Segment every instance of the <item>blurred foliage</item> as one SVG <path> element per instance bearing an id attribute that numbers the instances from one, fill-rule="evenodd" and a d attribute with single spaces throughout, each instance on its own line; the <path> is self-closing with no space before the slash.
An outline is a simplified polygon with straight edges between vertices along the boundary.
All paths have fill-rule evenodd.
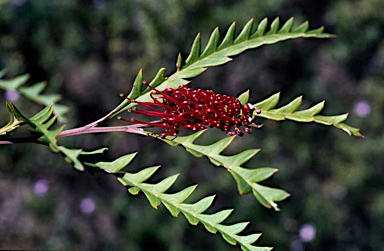
<path id="1" fill-rule="evenodd" d="M 119 93 L 128 91 L 138 71 L 142 68 L 146 76 L 153 76 L 161 66 L 173 71 L 177 53 L 187 54 L 196 33 L 202 32 L 203 44 L 217 24 L 222 32 L 235 19 L 241 26 L 252 17 L 258 22 L 265 16 L 272 18 L 279 16 L 284 21 L 293 15 L 298 22 L 309 20 L 314 27 L 324 25 L 327 32 L 336 34 L 338 38 L 327 41 L 296 40 L 255 50 L 238 57 L 229 65 L 211 69 L 193 82 L 192 86 L 212 88 L 217 92 L 236 96 L 251 87 L 251 101 L 255 102 L 282 90 L 282 103 L 302 94 L 306 97 L 308 107 L 326 98 L 325 114 L 333 114 L 350 110 L 350 125 L 363 128 L 364 140 L 350 137 L 337 130 L 317 125 L 299 125 L 292 122 L 269 122 L 250 136 L 237 139 L 228 152 L 236 152 L 250 146 L 264 149 L 247 165 L 276 167 L 280 171 L 268 182 L 290 192 L 291 198 L 280 204 L 281 211 L 277 213 L 263 208 L 249 195 L 239 196 L 229 173 L 217 171 L 206 159 L 196 159 L 180 149 L 169 147 L 153 139 L 119 133 L 108 135 L 89 135 L 67 139 L 65 143 L 74 147 L 83 146 L 89 151 L 103 145 L 110 145 L 111 149 L 104 157 L 111 159 L 139 149 L 146 152 L 132 162 L 132 166 L 143 166 L 155 163 L 162 164 L 163 177 L 180 172 L 180 184 L 195 184 L 197 180 L 203 181 L 196 192 L 196 199 L 217 190 L 226 191 L 218 194 L 213 210 L 225 208 L 233 204 L 239 205 L 232 218 L 233 222 L 251 219 L 250 232 L 264 232 L 259 244 L 273 246 L 278 250 L 377 250 L 384 245 L 384 172 L 382 167 L 384 146 L 383 122 L 384 96 L 383 85 L 384 53 L 384 27 L 383 0 L 348 1 L 344 0 L 310 2 L 301 0 L 247 1 L 214 0 L 170 1 L 157 2 L 148 0 L 80 0 L 55 1 L 51 0 L 1 0 L 0 5 L 0 68 L 8 68 L 8 78 L 25 73 L 31 73 L 30 84 L 46 80 L 49 84 L 46 91 L 63 95 L 65 104 L 71 108 L 68 127 L 83 125 L 102 116 L 119 102 Z M 144 198 L 132 198 L 113 178 L 106 175 L 91 176 L 85 173 L 78 173 L 41 146 L 12 145 L 0 147 L 0 249 L 31 249 L 166 250 L 234 250 L 219 237 L 208 234 L 199 225 L 197 230 L 190 226 L 184 218 L 174 220 L 163 207 L 153 211 Z M 16 103 L 17 107 L 30 109 L 31 115 L 42 108 L 20 98 Z M 316 237 L 309 242 L 303 230 L 306 223 L 316 229 Z M 213 130 L 207 141 L 222 137 Z M 8 118 L 4 105 L 0 112 L 0 118 Z M 1 96 L 3 105 L 7 93 Z"/>

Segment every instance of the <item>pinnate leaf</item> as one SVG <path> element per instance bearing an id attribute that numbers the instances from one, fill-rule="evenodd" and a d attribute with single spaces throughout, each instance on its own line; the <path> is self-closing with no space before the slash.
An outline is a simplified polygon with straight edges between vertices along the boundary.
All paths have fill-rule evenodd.
<path id="1" fill-rule="evenodd" d="M 206 156 L 214 165 L 225 167 L 235 179 L 240 194 L 246 194 L 253 191 L 260 203 L 267 208 L 274 208 L 275 210 L 279 210 L 275 202 L 283 200 L 289 196 L 289 194 L 281 189 L 271 188 L 268 190 L 257 183 L 263 181 L 273 175 L 277 170 L 273 168 L 264 168 L 248 169 L 240 166 L 249 160 L 258 153 L 259 149 L 250 149 L 231 156 L 225 156 L 221 154 L 231 143 L 235 136 L 227 137 L 217 142 L 210 145 L 202 145 L 194 144 L 194 142 L 204 131 L 199 131 L 188 136 L 185 136 L 158 138 L 173 146 L 178 144 L 184 147 L 189 152 L 198 157 Z"/>
<path id="2" fill-rule="evenodd" d="M 159 90 L 163 90 L 168 87 L 172 88 L 176 88 L 183 84 L 189 84 L 188 79 L 196 77 L 205 71 L 209 67 L 219 66 L 233 60 L 230 58 L 250 49 L 254 49 L 266 44 L 272 44 L 291 39 L 304 38 L 331 38 L 332 34 L 323 33 L 323 29 L 317 29 L 308 31 L 308 23 L 306 22 L 293 29 L 294 23 L 293 17 L 280 27 L 280 21 L 277 17 L 271 24 L 268 30 L 268 21 L 265 17 L 258 25 L 256 31 L 252 31 L 255 24 L 253 18 L 241 29 L 240 33 L 236 36 L 236 24 L 234 21 L 225 34 L 224 37 L 220 42 L 220 35 L 218 27 L 213 31 L 206 46 L 202 50 L 201 37 L 200 33 L 196 36 L 184 65 L 181 64 L 182 58 L 178 53 L 176 71 L 168 77 L 164 77 L 165 68 L 160 69 L 154 80 L 151 81 L 150 85 L 157 86 Z M 137 101 L 148 102 L 152 100 L 147 90 L 137 97 Z M 123 100 L 124 106 L 118 113 L 125 111 L 136 105 Z"/>
<path id="3" fill-rule="evenodd" d="M 23 124 L 27 124 L 32 127 L 32 128 L 38 136 L 37 139 L 40 142 L 49 146 L 53 152 L 60 153 L 65 157 L 66 161 L 72 164 L 77 170 L 84 171 L 84 164 L 77 158 L 81 155 L 85 155 L 96 154 L 104 152 L 108 148 L 102 148 L 95 151 L 89 152 L 84 151 L 81 149 L 72 149 L 61 146 L 57 143 L 57 138 L 64 128 L 64 126 L 54 129 L 50 129 L 56 121 L 57 117 L 54 113 L 53 104 L 49 105 L 42 110 L 37 113 L 33 116 L 29 118 L 25 116 L 17 109 L 15 105 L 11 103 L 7 103 L 7 107 L 12 117 L 10 123 L 13 119 L 13 122 L 14 123 L 2 128 L 6 133 L 13 129 L 17 126 Z"/>
<path id="4" fill-rule="evenodd" d="M 278 121 L 287 119 L 298 122 L 312 122 L 319 123 L 325 125 L 331 125 L 337 128 L 341 129 L 347 133 L 352 136 L 363 137 L 358 128 L 354 128 L 350 126 L 346 125 L 342 123 L 348 118 L 348 114 L 344 114 L 331 116 L 316 115 L 321 112 L 324 107 L 324 101 L 304 110 L 298 110 L 302 103 L 302 97 L 297 98 L 285 105 L 279 108 L 275 109 L 275 108 L 279 101 L 280 97 L 280 93 L 276 93 L 268 98 L 253 105 L 261 110 L 261 113 L 259 114 L 254 113 L 255 116 Z"/>

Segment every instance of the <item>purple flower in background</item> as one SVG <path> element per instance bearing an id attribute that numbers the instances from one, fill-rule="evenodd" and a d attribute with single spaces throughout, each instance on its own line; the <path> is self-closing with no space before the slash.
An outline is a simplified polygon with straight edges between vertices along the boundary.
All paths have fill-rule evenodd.
<path id="1" fill-rule="evenodd" d="M 20 93 L 16 90 L 6 90 L 5 93 L 5 99 L 10 102 L 14 102 L 18 100 L 20 97 Z"/>
<path id="2" fill-rule="evenodd" d="M 308 223 L 301 226 L 299 232 L 300 239 L 304 242 L 310 242 L 314 240 L 316 236 L 316 229 L 314 225 Z"/>
<path id="3" fill-rule="evenodd" d="M 80 211 L 84 214 L 92 214 L 96 208 L 96 205 L 93 199 L 88 197 L 84 198 L 83 198 L 80 203 Z"/>
<path id="4" fill-rule="evenodd" d="M 364 118 L 369 116 L 371 112 L 371 106 L 369 102 L 365 100 L 361 100 L 361 101 L 356 102 L 354 106 L 354 111 L 357 116 L 362 117 Z"/>
<path id="5" fill-rule="evenodd" d="M 44 196 L 48 193 L 49 189 L 49 185 L 47 180 L 43 179 L 42 179 L 35 181 L 33 188 L 34 194 L 40 197 Z"/>

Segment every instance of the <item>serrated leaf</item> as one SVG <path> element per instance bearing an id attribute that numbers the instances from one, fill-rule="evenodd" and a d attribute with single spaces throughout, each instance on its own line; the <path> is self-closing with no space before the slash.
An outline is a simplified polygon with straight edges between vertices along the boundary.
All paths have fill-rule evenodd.
<path id="1" fill-rule="evenodd" d="M 29 74 L 25 74 L 8 80 L 0 80 L 0 88 L 6 90 L 16 90 L 21 86 L 27 82 L 30 77 L 30 75 Z"/>
<path id="2" fill-rule="evenodd" d="M 282 27 L 278 32 L 279 33 L 289 33 L 291 30 L 293 26 L 294 22 L 294 18 L 290 18 Z"/>
<path id="3" fill-rule="evenodd" d="M 299 97 L 295 99 L 288 104 L 280 108 L 276 109 L 276 113 L 287 114 L 293 113 L 295 111 L 301 106 L 302 102 L 302 97 Z"/>
<path id="4" fill-rule="evenodd" d="M 260 203 L 264 206 L 268 208 L 272 207 L 275 211 L 279 211 L 278 205 L 275 202 L 281 201 L 285 199 L 290 196 L 290 194 L 283 190 L 274 188 L 266 187 L 255 183 L 252 184 L 252 189 L 253 193 Z"/>
<path id="5" fill-rule="evenodd" d="M 15 121 L 19 121 L 18 124 L 22 123 L 30 125 L 35 132 L 41 137 L 36 140 L 42 143 L 48 145 L 53 152 L 62 154 L 67 162 L 72 164 L 77 170 L 84 171 L 84 166 L 78 158 L 80 154 L 95 154 L 99 153 L 105 149 L 101 149 L 91 152 L 86 152 L 81 149 L 71 149 L 61 146 L 57 142 L 57 138 L 64 128 L 64 125 L 55 129 L 50 129 L 56 121 L 57 117 L 54 113 L 53 105 L 51 104 L 46 107 L 37 113 L 33 116 L 29 118 L 25 117 L 12 103 L 7 103 L 7 107 L 10 113 Z M 10 127 L 5 131 L 8 131 L 12 128 Z"/>
<path id="6" fill-rule="evenodd" d="M 233 22 L 228 29 L 223 40 L 221 44 L 219 45 L 218 50 L 222 50 L 224 48 L 228 47 L 233 44 L 235 33 L 236 28 L 236 24 L 237 23 Z"/>
<path id="7" fill-rule="evenodd" d="M 293 30 L 293 32 L 304 33 L 308 30 L 309 24 L 307 21 L 305 22 Z"/>
<path id="8" fill-rule="evenodd" d="M 211 35 L 210 39 L 208 41 L 207 45 L 204 50 L 200 56 L 200 58 L 202 58 L 215 52 L 217 48 L 218 43 L 220 35 L 219 34 L 219 30 L 220 29 L 216 28 Z"/>
<path id="9" fill-rule="evenodd" d="M 269 31 L 265 34 L 268 35 L 276 34 L 278 30 L 280 25 L 280 21 L 278 17 L 272 22 L 270 31 Z"/>
<path id="10" fill-rule="evenodd" d="M 52 103 L 55 103 L 61 99 L 61 95 L 57 94 L 42 94 L 42 92 L 45 88 L 47 84 L 44 82 L 40 82 L 27 87 L 22 86 L 27 83 L 28 79 L 30 78 L 29 74 L 25 74 L 15 78 L 7 80 L 0 80 L 0 88 L 6 90 L 17 90 L 20 94 L 37 103 L 43 105 L 48 106 Z M 65 114 L 68 110 L 67 106 L 61 105 L 55 105 L 55 109 L 56 109 L 55 114 L 59 116 L 59 120 L 65 122 Z M 0 78 L 4 76 L 5 70 L 1 71 L 4 74 L 0 74 Z"/>
<path id="11" fill-rule="evenodd" d="M 157 169 L 151 168 L 147 168 L 137 173 L 131 173 L 125 172 L 123 177 L 118 179 L 124 186 L 128 186 L 128 192 L 135 196 L 141 191 L 143 192 L 150 203 L 151 206 L 157 209 L 162 203 L 172 215 L 175 217 L 182 213 L 191 225 L 197 225 L 200 221 L 207 230 L 212 233 L 220 232 L 223 238 L 229 243 L 234 245 L 238 243 L 243 250 L 269 250 L 269 248 L 263 247 L 259 247 L 252 245 L 258 238 L 261 234 L 254 234 L 243 236 L 237 235 L 247 226 L 248 222 L 242 222 L 227 226 L 221 223 L 232 213 L 233 209 L 226 209 L 213 214 L 208 214 L 204 213 L 212 204 L 215 196 L 209 196 L 191 204 L 183 202 L 189 198 L 197 186 L 190 186 L 176 193 L 170 194 L 167 191 L 177 179 L 178 175 L 172 175 L 155 184 L 144 183 L 139 180 L 145 180 L 138 177 L 145 173 L 146 179 L 153 175 Z"/>
<path id="12" fill-rule="evenodd" d="M 298 97 L 284 106 L 276 109 L 274 109 L 279 101 L 279 93 L 277 93 L 268 98 L 253 105 L 261 110 L 261 113 L 254 113 L 254 117 L 255 116 L 278 121 L 287 119 L 292 120 L 298 122 L 313 122 L 322 124 L 327 125 L 331 125 L 344 131 L 353 136 L 363 137 L 358 128 L 354 128 L 350 126 L 346 125 L 342 123 L 347 119 L 348 115 L 349 114 L 345 114 L 333 116 L 329 116 L 317 115 L 321 112 L 324 107 L 324 101 L 321 102 L 307 109 L 299 111 L 298 110 L 302 103 L 302 97 Z"/>
<path id="13" fill-rule="evenodd" d="M 272 109 L 278 104 L 280 97 L 280 93 L 276 93 L 270 97 L 258 103 L 254 104 L 254 106 L 259 108 L 260 109 L 264 111 L 268 111 Z"/>
<path id="14" fill-rule="evenodd" d="M 116 173 L 120 171 L 126 166 L 130 163 L 137 154 L 137 152 L 135 153 L 129 154 L 122 156 L 111 162 L 99 162 L 95 164 L 93 165 L 107 172 L 112 173 Z"/>
<path id="15" fill-rule="evenodd" d="M 189 54 L 184 65 L 178 64 L 176 72 L 171 75 L 167 78 L 158 78 L 159 82 L 158 89 L 163 90 L 166 88 L 176 88 L 183 84 L 189 84 L 188 79 L 196 77 L 205 71 L 207 67 L 212 67 L 221 65 L 231 61 L 231 57 L 239 54 L 246 50 L 258 48 L 263 45 L 277 43 L 281 41 L 300 38 L 331 38 L 331 34 L 324 33 L 320 30 L 316 28 L 316 32 L 306 31 L 307 23 L 302 24 L 293 30 L 293 18 L 289 19 L 279 31 L 280 22 L 278 18 L 271 23 L 269 32 L 264 33 L 268 26 L 268 19 L 263 19 L 258 25 L 258 29 L 252 34 L 252 28 L 254 25 L 254 20 L 252 19 L 244 26 L 237 37 L 235 37 L 236 29 L 236 25 L 234 21 L 225 34 L 223 39 L 220 43 L 219 38 L 219 32 L 217 28 L 213 31 L 203 52 L 201 52 L 201 38 L 199 33 L 193 43 Z M 148 102 L 152 101 L 148 91 L 137 97 L 137 101 Z M 131 108 L 132 106 L 123 101 L 121 109 L 113 115 L 116 115 Z M 219 45 L 216 49 L 217 43 Z"/>
<path id="16" fill-rule="evenodd" d="M 240 43 L 244 41 L 248 40 L 251 33 L 254 22 L 254 21 L 252 18 L 251 20 L 247 22 L 247 23 L 243 28 L 240 33 L 234 41 L 233 43 L 236 44 Z"/>
<path id="17" fill-rule="evenodd" d="M 181 210 L 174 205 L 176 204 L 180 204 L 184 202 L 193 192 L 196 188 L 198 186 L 194 185 L 196 186 L 191 186 L 182 190 L 177 193 L 173 194 L 165 194 L 161 197 L 165 200 L 162 201 L 164 205 L 172 215 L 172 216 L 177 217 Z"/>
<path id="18" fill-rule="evenodd" d="M 268 19 L 266 18 L 264 18 L 259 24 L 257 29 L 255 33 L 250 36 L 251 39 L 257 38 L 263 36 L 265 33 L 266 28 L 267 30 L 268 23 Z"/>
<path id="19" fill-rule="evenodd" d="M 61 99 L 61 95 L 57 94 L 43 94 L 42 96 L 41 92 L 45 89 L 47 84 L 44 82 L 40 82 L 28 87 L 20 87 L 18 90 L 20 93 L 31 100 L 44 105 L 49 105 L 50 103 L 54 103 L 60 100 Z"/>
<path id="20" fill-rule="evenodd" d="M 145 190 L 147 190 L 149 189 L 156 195 L 163 193 L 171 187 L 177 179 L 178 175 L 173 175 L 164 179 L 158 183 L 154 184 L 147 184 L 143 183 L 142 185 Z"/>
<path id="21" fill-rule="evenodd" d="M 273 197 L 270 196 L 270 190 L 262 189 L 262 186 L 258 186 L 257 182 L 260 182 L 270 177 L 274 173 L 276 172 L 276 169 L 261 169 L 258 173 L 255 168 L 248 171 L 240 166 L 253 157 L 260 149 L 249 149 L 231 156 L 220 155 L 230 144 L 233 140 L 234 136 L 225 138 L 217 142 L 210 145 L 202 145 L 194 144 L 194 141 L 205 131 L 200 131 L 189 136 L 173 137 L 172 143 L 166 138 L 159 138 L 175 147 L 175 143 L 182 145 L 188 152 L 192 152 L 196 157 L 205 156 L 215 165 L 224 167 L 231 173 L 235 180 L 240 194 L 245 194 L 252 191 L 257 194 L 256 198 L 260 201 L 262 205 L 278 210 L 276 203 L 272 200 L 276 198 L 281 199 L 277 196 Z M 264 194 L 266 192 L 269 194 Z"/>
<path id="22" fill-rule="evenodd" d="M 315 120 L 314 116 L 320 112 L 324 107 L 324 101 L 323 101 L 308 109 L 300 111 L 295 111 L 295 112 L 291 114 L 287 114 L 286 117 L 287 119 L 294 120 L 300 122 L 311 122 Z"/>
<path id="23" fill-rule="evenodd" d="M 122 185 L 129 186 L 134 186 L 145 181 L 149 178 L 157 171 L 160 166 L 152 166 L 154 167 L 149 167 L 142 170 L 137 173 L 131 174 L 133 173 L 125 173 L 122 179 L 119 179 L 120 182 L 124 184 Z M 126 181 L 129 181 L 133 183 L 126 183 Z"/>
<path id="24" fill-rule="evenodd" d="M 201 41 L 200 32 L 195 38 L 195 39 L 192 45 L 190 53 L 187 59 L 186 60 L 186 65 L 190 65 L 198 60 L 200 54 L 201 48 Z"/>

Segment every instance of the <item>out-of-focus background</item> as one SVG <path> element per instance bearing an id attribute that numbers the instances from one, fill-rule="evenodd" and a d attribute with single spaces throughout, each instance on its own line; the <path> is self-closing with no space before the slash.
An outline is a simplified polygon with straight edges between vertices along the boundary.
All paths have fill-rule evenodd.
<path id="1" fill-rule="evenodd" d="M 134 171 L 146 166 L 162 164 L 161 170 L 155 177 L 154 181 L 175 173 L 181 174 L 173 191 L 199 182 L 194 200 L 217 192 L 217 197 L 211 213 L 222 208 L 237 207 L 227 223 L 252 220 L 245 233 L 263 232 L 259 245 L 273 246 L 278 250 L 380 250 L 384 245 L 384 136 L 383 132 L 384 100 L 384 0 L 335 1 L 275 0 L 271 1 L 193 0 L 178 1 L 128 0 L 0 0 L 0 68 L 8 68 L 7 79 L 25 73 L 31 73 L 30 83 L 48 81 L 48 93 L 61 93 L 65 99 L 62 103 L 70 107 L 67 128 L 84 125 L 101 117 L 120 102 L 119 93 L 128 92 L 137 73 L 142 67 L 145 80 L 151 80 L 160 67 L 166 67 L 168 73 L 173 73 L 177 52 L 186 56 L 195 35 L 200 31 L 205 44 L 212 30 L 219 25 L 222 35 L 233 20 L 241 27 L 251 18 L 258 22 L 267 17 L 271 20 L 278 16 L 284 21 L 293 16 L 298 24 L 309 19 L 311 29 L 324 25 L 326 32 L 337 34 L 337 38 L 324 40 L 300 39 L 260 48 L 237 57 L 228 65 L 210 69 L 192 82 L 191 87 L 212 88 L 217 92 L 236 96 L 247 89 L 251 89 L 251 101 L 256 102 L 281 90 L 283 103 L 304 94 L 304 108 L 326 99 L 325 116 L 349 112 L 348 124 L 362 129 L 365 139 L 354 138 L 337 129 L 319 125 L 261 121 L 266 125 L 252 134 L 238 138 L 227 153 L 234 153 L 249 148 L 263 148 L 246 167 L 272 166 L 280 170 L 266 184 L 287 190 L 293 196 L 280 203 L 281 212 L 264 209 L 252 195 L 239 196 L 235 182 L 224 169 L 215 167 L 205 159 L 196 159 L 181 149 L 168 146 L 154 139 L 120 133 L 80 136 L 62 141 L 65 145 L 90 150 L 106 145 L 110 149 L 105 158 L 112 159 L 131 152 L 140 151 L 130 170 Z M 143 196 L 133 197 L 111 176 L 78 172 L 44 146 L 22 144 L 0 147 L 0 249 L 137 250 L 240 250 L 204 230 L 202 226 L 191 227 L 182 216 L 173 219 L 163 207 L 153 210 Z M 14 103 L 28 115 L 42 108 L 25 99 L 19 99 Z M 212 129 L 200 143 L 209 143 L 226 136 Z M 5 93 L 1 92 L 0 124 L 6 124 Z"/>

